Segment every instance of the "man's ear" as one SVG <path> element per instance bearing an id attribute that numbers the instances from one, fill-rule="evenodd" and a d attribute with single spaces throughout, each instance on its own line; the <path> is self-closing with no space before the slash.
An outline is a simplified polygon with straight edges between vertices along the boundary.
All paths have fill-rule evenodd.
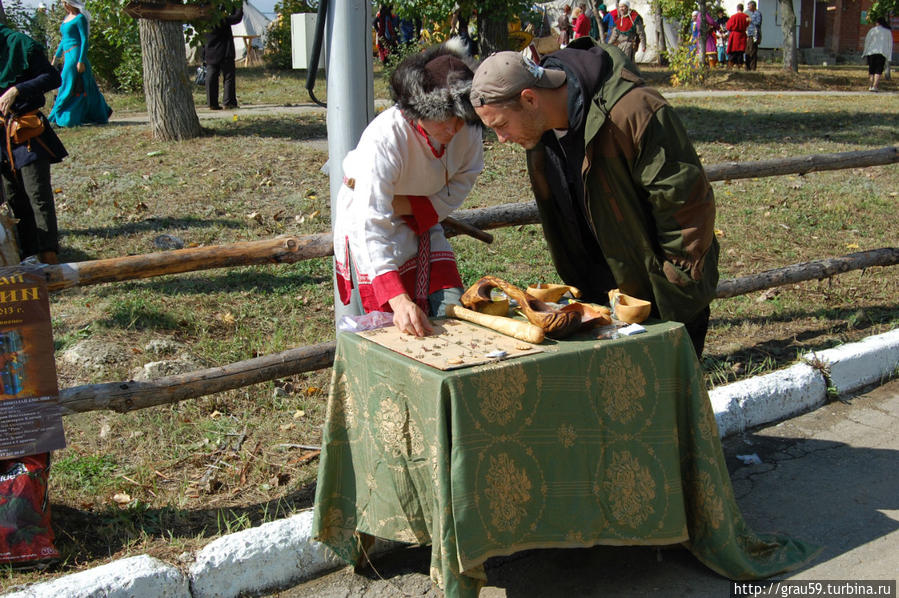
<path id="1" fill-rule="evenodd" d="M 533 108 L 537 106 L 538 102 L 538 96 L 536 92 L 533 88 L 527 88 L 522 91 L 520 95 L 520 100 L 523 107 L 529 108 Z"/>

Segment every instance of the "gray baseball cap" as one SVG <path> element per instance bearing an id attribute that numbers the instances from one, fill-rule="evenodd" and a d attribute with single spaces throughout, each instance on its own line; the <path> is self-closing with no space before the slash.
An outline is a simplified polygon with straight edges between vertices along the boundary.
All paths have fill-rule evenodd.
<path id="1" fill-rule="evenodd" d="M 518 96 L 524 89 L 536 87 L 554 89 L 563 85 L 567 78 L 563 70 L 545 69 L 519 53 L 511 51 L 493 53 L 479 65 L 474 75 L 470 96 L 472 105 L 476 107 L 511 99 Z"/>

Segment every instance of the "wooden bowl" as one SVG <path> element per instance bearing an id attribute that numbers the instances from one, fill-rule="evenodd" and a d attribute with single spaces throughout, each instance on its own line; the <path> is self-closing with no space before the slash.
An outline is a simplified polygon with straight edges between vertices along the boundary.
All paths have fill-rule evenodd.
<path id="1" fill-rule="evenodd" d="M 538 299 L 544 302 L 554 303 L 559 301 L 565 293 L 571 291 L 572 296 L 576 298 L 582 295 L 577 288 L 566 285 L 546 283 L 539 283 L 535 285 L 529 285 L 526 291 L 529 295 Z"/>
<path id="2" fill-rule="evenodd" d="M 478 307 L 477 311 L 485 314 L 499 316 L 508 316 L 510 305 L 508 298 L 496 299 L 498 298 L 491 298 L 491 301 L 482 304 Z"/>
<path id="3" fill-rule="evenodd" d="M 613 313 L 615 318 L 623 322 L 630 323 L 640 323 L 647 319 L 651 310 L 651 302 L 635 298 L 625 294 L 621 293 L 616 289 L 609 292 L 610 304 L 613 305 Z"/>

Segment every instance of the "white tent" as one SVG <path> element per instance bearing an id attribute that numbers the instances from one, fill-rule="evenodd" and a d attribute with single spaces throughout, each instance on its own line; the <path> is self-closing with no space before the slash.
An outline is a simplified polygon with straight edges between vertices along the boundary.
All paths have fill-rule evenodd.
<path id="1" fill-rule="evenodd" d="M 243 60 L 246 56 L 247 49 L 246 44 L 248 39 L 260 56 L 264 48 L 265 40 L 271 20 L 265 16 L 261 11 L 249 2 L 243 1 L 243 20 L 239 23 L 232 26 L 232 31 L 236 53 L 236 60 Z"/>

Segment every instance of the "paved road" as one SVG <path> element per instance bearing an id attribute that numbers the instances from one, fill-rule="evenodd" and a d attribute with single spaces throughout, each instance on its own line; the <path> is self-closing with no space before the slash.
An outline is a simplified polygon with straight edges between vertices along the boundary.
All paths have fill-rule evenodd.
<path id="1" fill-rule="evenodd" d="M 798 580 L 896 580 L 899 569 L 899 434 L 899 379 L 894 381 L 847 402 L 834 402 L 813 412 L 743 436 L 727 439 L 724 446 L 737 499 L 749 524 L 757 531 L 781 531 L 824 546 L 821 556 L 788 578 Z M 540 598 L 679 596 L 719 598 L 730 596 L 730 584 L 699 563 L 691 554 L 681 548 L 597 547 L 591 549 L 539 550 L 487 561 L 488 586 L 480 593 L 481 598 Z M 347 568 L 270 595 L 282 598 L 376 598 L 396 596 L 440 597 L 428 578 L 429 552 L 425 547 L 384 555 L 374 561 L 378 572 L 370 570 L 360 575 Z M 763 460 L 761 465 L 743 465 L 735 456 L 755 453 Z"/>

